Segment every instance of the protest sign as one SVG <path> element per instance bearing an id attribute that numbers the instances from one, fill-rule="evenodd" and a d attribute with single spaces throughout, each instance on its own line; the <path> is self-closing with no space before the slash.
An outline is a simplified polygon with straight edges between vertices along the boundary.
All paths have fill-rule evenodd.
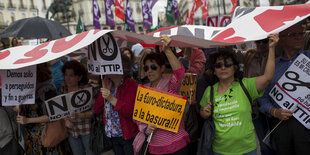
<path id="1" fill-rule="evenodd" d="M 2 82 L 2 105 L 5 106 L 14 106 L 24 104 L 34 104 L 35 102 L 36 79 L 36 65 L 28 67 L 25 67 L 20 69 L 10 70 L 1 70 Z"/>
<path id="2" fill-rule="evenodd" d="M 275 85 L 271 90 L 269 94 L 271 97 L 281 108 L 290 110 L 294 112 L 293 115 L 295 118 L 307 128 L 310 129 L 310 72 L 310 59 L 306 56 L 304 54 L 300 54 Z"/>
<path id="3" fill-rule="evenodd" d="M 187 97 L 187 103 L 195 103 L 196 101 L 196 90 L 198 77 L 197 74 L 187 73 L 184 74 L 184 79 L 183 79 L 180 91 L 180 95 Z"/>
<path id="4" fill-rule="evenodd" d="M 188 25 L 176 26 L 170 29 L 162 31 L 157 31 L 149 35 L 144 35 L 131 32 L 116 30 L 92 30 L 51 41 L 35 46 L 18 46 L 0 51 L 0 69 L 15 69 L 50 61 L 61 57 L 85 47 L 91 44 L 99 38 L 108 33 L 111 33 L 115 38 L 129 42 L 145 44 L 163 45 L 160 41 L 160 35 L 168 35 L 172 38 L 171 47 L 199 47 L 206 48 L 233 45 L 238 43 L 264 39 L 270 34 L 280 32 L 310 16 L 310 4 L 299 4 L 297 5 L 275 6 L 248 8 L 237 8 L 234 13 L 234 17 L 231 23 L 225 27 L 212 27 L 196 25 Z"/>
<path id="5" fill-rule="evenodd" d="M 228 25 L 231 21 L 231 16 L 208 16 L 206 20 L 206 24 L 207 26 L 218 27 L 224 27 Z"/>
<path id="6" fill-rule="evenodd" d="M 88 72 L 99 75 L 112 74 L 123 74 L 121 57 L 120 53 L 119 48 L 114 38 L 111 33 L 107 33 L 88 46 L 88 62 L 87 66 L 88 68 Z"/>
<path id="7" fill-rule="evenodd" d="M 178 95 L 159 90 L 145 86 L 139 85 L 137 91 L 134 110 L 133 115 L 133 119 L 149 124 L 155 125 L 156 127 L 174 132 L 178 132 L 179 127 L 183 114 L 186 102 L 186 98 Z"/>
<path id="8" fill-rule="evenodd" d="M 92 88 L 90 87 L 78 91 L 65 94 L 57 96 L 53 98 L 46 101 L 45 102 L 46 107 L 49 117 L 50 121 L 60 120 L 61 119 L 69 115 L 76 113 L 78 113 L 91 109 L 92 105 L 91 106 L 93 97 L 92 93 Z"/>

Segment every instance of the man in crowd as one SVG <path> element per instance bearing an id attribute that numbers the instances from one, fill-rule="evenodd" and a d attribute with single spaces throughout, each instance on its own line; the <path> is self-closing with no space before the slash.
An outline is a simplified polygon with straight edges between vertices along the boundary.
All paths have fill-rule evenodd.
<path id="1" fill-rule="evenodd" d="M 296 24 L 281 32 L 279 36 L 280 38 L 279 43 L 283 48 L 283 55 L 276 59 L 276 63 L 275 74 L 273 79 L 270 84 L 266 88 L 263 97 L 258 100 L 261 104 L 260 111 L 266 114 L 271 117 L 270 120 L 271 128 L 273 128 L 282 120 L 281 124 L 276 128 L 272 134 L 272 140 L 273 144 L 276 148 L 277 154 L 285 155 L 289 155 L 293 154 L 298 155 L 308 154 L 310 151 L 310 131 L 297 120 L 292 116 L 294 111 L 286 110 L 281 108 L 273 101 L 269 95 L 269 93 L 283 74 L 289 67 L 296 58 L 302 53 L 309 57 L 310 57 L 310 51 L 303 50 L 304 37 L 303 39 L 304 30 L 299 22 Z"/>

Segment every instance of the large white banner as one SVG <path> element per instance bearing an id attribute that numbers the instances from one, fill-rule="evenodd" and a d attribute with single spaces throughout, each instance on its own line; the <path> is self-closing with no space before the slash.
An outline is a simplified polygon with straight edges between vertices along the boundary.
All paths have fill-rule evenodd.
<path id="1" fill-rule="evenodd" d="M 272 89 L 269 94 L 273 99 L 281 108 L 290 110 L 294 111 L 293 116 L 307 128 L 310 129 L 310 59 L 306 56 L 304 54 L 300 54 L 288 69 L 283 75 Z"/>
<path id="2" fill-rule="evenodd" d="M 172 41 L 170 46 L 183 47 L 201 47 L 205 48 L 232 45 L 238 43 L 258 40 L 266 38 L 270 34 L 280 32 L 306 18 L 310 15 L 310 4 L 302 4 L 298 5 L 277 6 L 250 8 L 239 8 L 235 10 L 233 21 L 225 27 L 214 27 L 191 25 L 185 25 L 176 27 L 163 31 L 156 32 L 149 35 L 144 35 L 131 32 L 116 30 L 92 30 L 52 41 L 35 46 L 20 46 L 0 51 L 0 69 L 15 69 L 45 62 L 55 59 L 76 51 L 89 45 L 105 34 L 109 32 L 116 38 L 130 42 L 136 43 L 162 45 L 161 44 L 159 36 L 164 34 L 171 36 Z"/>
<path id="3" fill-rule="evenodd" d="M 107 33 L 88 46 L 88 63 L 87 68 L 88 66 L 88 72 L 99 75 L 112 74 L 123 74 L 122 64 L 120 52 L 119 48 L 116 41 L 112 35 L 111 33 Z"/>
<path id="4" fill-rule="evenodd" d="M 91 87 L 77 91 L 57 96 L 53 98 L 46 101 L 45 102 L 46 107 L 49 117 L 50 121 L 60 120 L 61 119 L 69 115 L 76 113 L 78 113 L 91 109 L 92 105 L 93 94 L 92 89 Z"/>
<path id="5" fill-rule="evenodd" d="M 26 67 L 20 69 L 8 70 L 0 70 L 0 71 L 2 78 L 2 105 L 5 106 L 14 106 L 24 104 L 34 104 L 35 102 L 36 79 L 36 65 L 32 66 Z"/>

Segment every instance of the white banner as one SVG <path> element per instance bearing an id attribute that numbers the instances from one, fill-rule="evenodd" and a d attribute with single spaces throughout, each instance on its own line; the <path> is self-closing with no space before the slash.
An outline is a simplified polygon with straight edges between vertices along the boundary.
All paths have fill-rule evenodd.
<path id="1" fill-rule="evenodd" d="M 112 35 L 111 33 L 107 33 L 88 46 L 88 63 L 87 68 L 88 66 L 88 72 L 99 75 L 112 74 L 123 74 L 122 64 L 120 52 L 119 48 L 116 41 Z"/>
<path id="2" fill-rule="evenodd" d="M 306 18 L 310 15 L 310 4 L 301 4 L 297 5 L 279 6 L 248 8 L 247 9 L 241 8 L 236 9 L 233 20 L 230 24 L 225 27 L 214 27 L 191 25 L 185 25 L 176 27 L 163 31 L 156 32 L 149 35 L 144 35 L 131 32 L 116 30 L 92 30 L 48 42 L 35 46 L 19 46 L 0 51 L 0 69 L 14 69 L 50 61 L 58 58 L 78 50 L 91 44 L 106 33 L 111 32 L 114 37 L 125 41 L 136 43 L 161 45 L 160 39 L 158 37 L 165 34 L 171 36 L 172 41 L 170 46 L 183 47 L 201 47 L 206 48 L 233 45 L 242 42 L 246 42 L 264 39 L 270 34 L 280 32 Z"/>
<path id="3" fill-rule="evenodd" d="M 60 120 L 61 119 L 69 115 L 76 113 L 78 113 L 91 109 L 92 105 L 93 94 L 92 89 L 91 87 L 77 91 L 57 96 L 53 98 L 46 101 L 45 102 L 46 107 L 49 117 L 50 121 Z"/>
<path id="4" fill-rule="evenodd" d="M 310 129 L 310 59 L 306 56 L 304 54 L 300 54 L 292 64 L 283 75 L 272 89 L 269 94 L 273 99 L 281 108 L 290 110 L 294 111 L 293 116 L 307 128 Z"/>
<path id="5" fill-rule="evenodd" d="M 36 79 L 36 65 L 32 66 L 14 70 L 0 70 L 0 71 L 2 78 L 2 105 L 5 106 L 14 106 L 24 104 L 34 104 L 35 102 Z"/>

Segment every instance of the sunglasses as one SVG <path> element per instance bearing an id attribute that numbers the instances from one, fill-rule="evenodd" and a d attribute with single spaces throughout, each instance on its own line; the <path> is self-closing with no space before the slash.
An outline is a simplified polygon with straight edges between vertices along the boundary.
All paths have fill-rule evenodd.
<path id="1" fill-rule="evenodd" d="M 220 63 L 215 63 L 214 66 L 216 68 L 222 68 L 220 67 L 225 66 L 227 68 L 231 67 L 233 64 L 232 62 L 224 62 L 226 63 L 218 62 Z"/>
<path id="2" fill-rule="evenodd" d="M 151 64 L 150 67 L 146 65 L 145 65 L 143 69 L 144 69 L 144 72 L 146 72 L 150 69 L 149 68 L 153 70 L 154 71 L 156 71 L 158 67 L 154 64 Z"/>

